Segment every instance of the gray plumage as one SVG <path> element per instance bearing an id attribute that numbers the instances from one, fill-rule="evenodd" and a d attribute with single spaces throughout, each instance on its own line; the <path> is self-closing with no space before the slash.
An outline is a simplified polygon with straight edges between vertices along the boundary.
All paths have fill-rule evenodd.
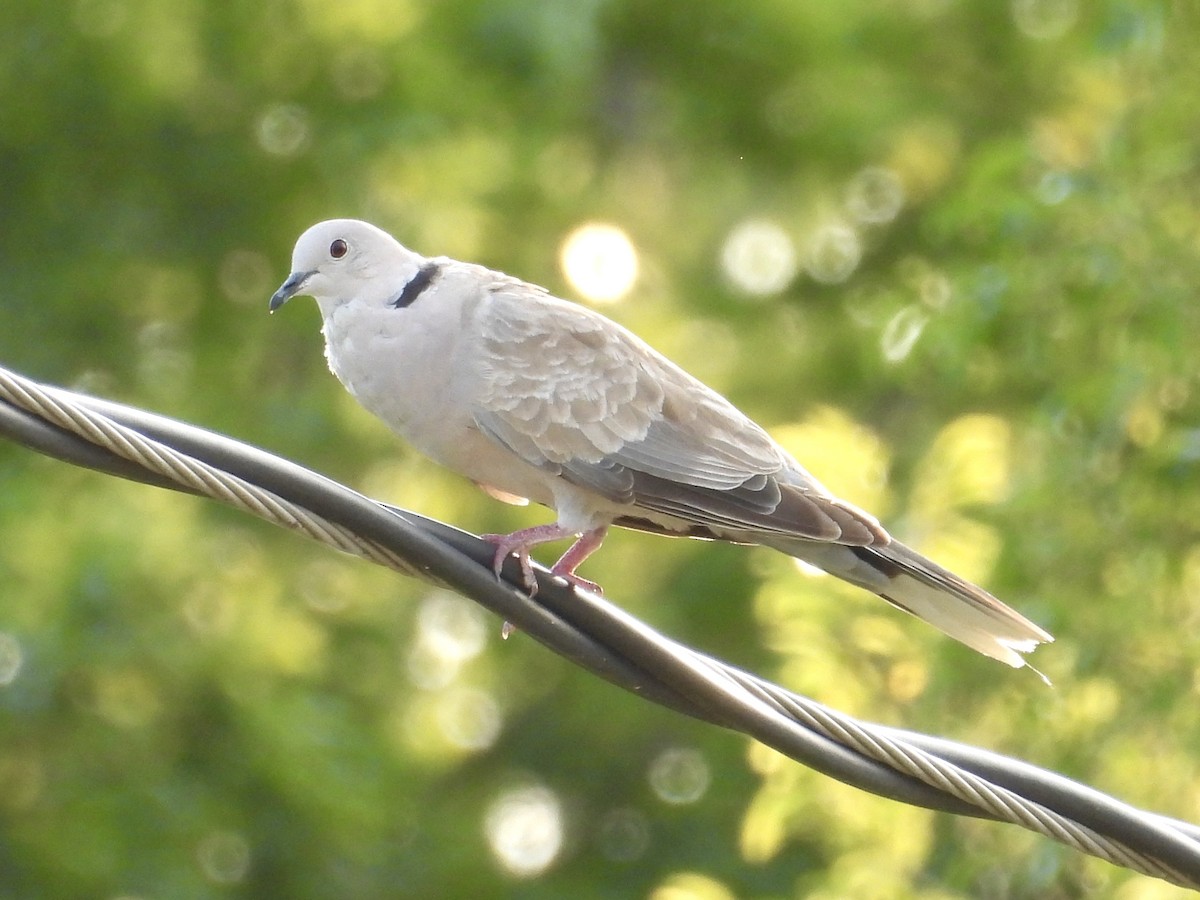
<path id="1" fill-rule="evenodd" d="M 444 258 L 421 258 L 372 225 L 351 219 L 317 224 L 300 237 L 293 255 L 293 273 L 271 300 L 272 311 L 298 293 L 315 297 L 323 315 L 327 357 L 334 373 L 362 404 L 425 454 L 504 499 L 527 498 L 557 510 L 557 523 L 490 538 L 497 546 L 497 566 L 513 551 L 526 563 L 531 547 L 571 535 L 579 538 L 553 570 L 581 586 L 594 587 L 574 570 L 600 543 L 610 523 L 655 532 L 765 545 L 799 558 L 879 595 L 977 650 L 1013 666 L 1050 635 L 987 593 L 892 539 L 874 517 L 835 497 L 763 430 L 726 400 L 678 367 L 627 330 L 592 310 L 555 298 L 540 288 L 485 268 Z"/>

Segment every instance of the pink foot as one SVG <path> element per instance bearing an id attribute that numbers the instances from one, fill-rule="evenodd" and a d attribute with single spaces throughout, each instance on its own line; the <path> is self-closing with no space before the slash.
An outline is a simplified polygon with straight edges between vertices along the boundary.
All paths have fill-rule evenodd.
<path id="1" fill-rule="evenodd" d="M 537 594 L 537 581 L 533 572 L 529 552 L 532 548 L 541 544 L 573 536 L 572 532 L 566 531 L 556 524 L 548 524 L 519 530 L 506 535 L 494 534 L 483 534 L 482 539 L 497 546 L 493 559 L 493 572 L 500 578 L 504 562 L 510 554 L 516 554 L 521 568 L 523 583 L 529 592 L 531 597 Z"/>
<path id="2" fill-rule="evenodd" d="M 607 532 L 607 525 L 582 534 L 578 539 L 551 568 L 552 573 L 559 576 L 577 588 L 583 589 L 599 595 L 603 594 L 602 588 L 595 582 L 583 578 L 575 574 L 576 568 L 601 546 Z"/>
<path id="3" fill-rule="evenodd" d="M 482 539 L 497 546 L 493 560 L 493 570 L 499 579 L 505 559 L 511 554 L 516 554 L 521 567 L 523 583 L 529 591 L 531 597 L 537 594 L 537 582 L 532 567 L 529 552 L 534 546 L 576 535 L 557 524 L 549 524 L 523 529 L 506 535 L 490 534 L 481 535 Z M 551 572 L 576 587 L 602 594 L 599 585 L 575 574 L 575 570 L 589 556 L 600 547 L 607 532 L 607 525 L 581 534 L 576 541 L 551 568 Z"/>

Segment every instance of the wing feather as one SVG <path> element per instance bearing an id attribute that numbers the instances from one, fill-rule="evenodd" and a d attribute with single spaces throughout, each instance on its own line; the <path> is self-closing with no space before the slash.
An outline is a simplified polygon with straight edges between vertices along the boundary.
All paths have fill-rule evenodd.
<path id="1" fill-rule="evenodd" d="M 508 279 L 497 282 L 477 313 L 479 396 L 473 418 L 481 431 L 525 460 L 610 500 L 753 541 L 757 533 L 866 545 L 889 541 L 887 534 L 871 516 L 833 497 L 760 428 L 731 404 L 627 331 L 596 313 Z"/>

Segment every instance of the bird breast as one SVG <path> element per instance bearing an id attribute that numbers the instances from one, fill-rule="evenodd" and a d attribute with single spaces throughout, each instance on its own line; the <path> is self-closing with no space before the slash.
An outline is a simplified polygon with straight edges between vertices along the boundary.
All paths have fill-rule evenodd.
<path id="1" fill-rule="evenodd" d="M 432 296 L 407 309 L 378 308 L 364 309 L 352 302 L 340 306 L 326 315 L 323 330 L 330 369 L 359 403 L 424 455 L 476 482 L 550 506 L 556 505 L 550 485 L 554 477 L 525 463 L 478 431 L 472 413 L 480 388 L 468 338 L 472 331 L 462 321 L 475 305 L 469 302 L 451 302 L 452 297 Z"/>

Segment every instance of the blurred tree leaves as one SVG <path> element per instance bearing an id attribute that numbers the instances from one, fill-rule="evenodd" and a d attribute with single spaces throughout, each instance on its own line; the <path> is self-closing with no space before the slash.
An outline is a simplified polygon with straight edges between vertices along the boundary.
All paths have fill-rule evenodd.
<path id="1" fill-rule="evenodd" d="M 81 0 L 12 6 L 0 34 L 0 361 L 29 375 L 157 409 L 268 447 L 380 496 L 485 532 L 544 521 L 545 511 L 503 508 L 420 460 L 356 408 L 324 369 L 311 307 L 264 315 L 296 234 L 321 217 L 371 218 L 422 252 L 469 257 L 570 294 L 557 250 L 577 225 L 598 219 L 621 227 L 639 254 L 638 286 L 610 312 L 771 427 L 823 479 L 1051 629 L 1060 640 L 1036 655 L 1056 689 L 982 659 L 866 596 L 762 552 L 618 534 L 588 568 L 616 600 L 676 635 L 859 714 L 1012 752 L 1169 815 L 1200 820 L 1195 701 L 1200 663 L 1197 303 L 1197 21 L 1186 5 L 1060 0 L 843 4 L 490 0 L 223 3 Z M 455 601 L 197 501 L 102 479 L 0 445 L 0 896 L 591 896 L 1168 897 L 1179 893 L 998 825 L 948 820 L 857 795 L 729 735 L 669 716 L 592 681 Z M 500 821 L 508 856 L 498 857 L 484 823 Z"/>

